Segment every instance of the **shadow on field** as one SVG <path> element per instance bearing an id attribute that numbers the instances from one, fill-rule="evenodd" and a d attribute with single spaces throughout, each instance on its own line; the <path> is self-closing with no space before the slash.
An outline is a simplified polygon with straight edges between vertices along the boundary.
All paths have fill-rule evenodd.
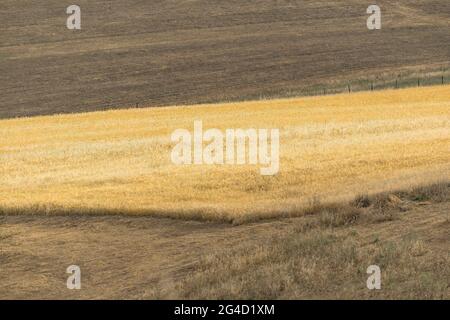
<path id="1" fill-rule="evenodd" d="M 250 215 L 240 214 L 237 218 L 224 212 L 220 213 L 211 209 L 193 210 L 176 210 L 172 211 L 154 210 L 132 210 L 125 208 L 116 209 L 104 208 L 72 207 L 57 206 L 50 204 L 42 204 L 25 207 L 0 207 L 0 215 L 11 216 L 19 216 L 23 215 L 34 216 L 117 216 L 166 218 L 207 222 L 239 224 L 282 218 L 289 218 L 320 214 L 324 215 L 324 220 L 333 225 L 346 224 L 357 219 L 361 215 L 369 210 L 371 219 L 380 220 L 389 219 L 389 214 L 385 214 L 391 209 L 398 209 L 406 211 L 412 202 L 424 202 L 428 201 L 439 202 L 448 201 L 449 195 L 450 182 L 439 182 L 431 185 L 415 187 L 406 191 L 402 190 L 371 195 L 360 195 L 348 203 L 321 203 L 320 199 L 314 199 L 305 207 L 295 211 L 270 213 L 263 215 Z"/>

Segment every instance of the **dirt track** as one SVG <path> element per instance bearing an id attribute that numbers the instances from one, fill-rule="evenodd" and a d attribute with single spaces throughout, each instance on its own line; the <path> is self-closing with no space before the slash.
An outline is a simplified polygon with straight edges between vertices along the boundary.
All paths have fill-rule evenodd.
<path id="1" fill-rule="evenodd" d="M 366 79 L 384 75 L 391 80 L 401 71 L 438 70 L 450 63 L 450 3 L 446 0 L 420 0 L 376 1 L 383 9 L 383 27 L 381 31 L 369 32 L 366 27 L 367 5 L 356 0 L 334 1 L 265 0 L 237 1 L 206 0 L 186 1 L 181 0 L 159 1 L 131 0 L 77 1 L 82 11 L 82 30 L 77 32 L 66 30 L 66 4 L 56 0 L 41 2 L 22 0 L 3 0 L 0 5 L 0 118 L 30 115 L 74 112 L 131 106 L 156 106 L 252 98 L 262 96 L 283 94 L 319 83 L 328 84 L 361 78 Z"/>
<path id="2" fill-rule="evenodd" d="M 264 245 L 273 236 L 282 232 L 303 218 L 272 221 L 238 226 L 149 218 L 103 217 L 2 217 L 0 228 L 0 259 L 2 271 L 0 275 L 0 299 L 22 298 L 26 299 L 35 298 L 45 299 L 94 298 L 110 299 L 115 298 L 177 298 L 177 293 L 173 286 L 185 277 L 199 260 L 206 255 L 232 249 L 242 243 L 258 246 Z M 445 222 L 450 211 L 450 203 L 444 202 L 439 204 L 417 205 L 403 214 L 401 219 L 372 225 L 352 227 L 361 237 L 369 242 L 376 236 L 380 241 L 393 240 L 412 236 L 423 241 L 436 252 L 448 255 L 448 226 Z M 66 268 L 72 264 L 80 265 L 82 272 L 82 290 L 78 291 L 66 289 Z"/>

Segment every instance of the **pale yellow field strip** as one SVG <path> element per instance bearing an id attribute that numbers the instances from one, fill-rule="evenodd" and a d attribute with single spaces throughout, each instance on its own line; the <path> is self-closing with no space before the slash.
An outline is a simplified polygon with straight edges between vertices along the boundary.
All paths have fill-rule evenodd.
<path id="1" fill-rule="evenodd" d="M 33 207 L 47 208 L 48 214 L 80 208 L 80 213 L 100 212 L 134 214 L 164 214 L 173 216 L 239 219 L 247 217 L 295 214 L 315 198 L 325 202 L 345 200 L 361 193 L 372 193 L 449 179 L 450 168 L 450 86 L 431 87 L 315 97 L 196 106 L 120 110 L 90 113 L 4 120 L 0 121 L 0 208 L 17 209 L 29 209 L 22 212 L 33 213 Z M 184 128 L 192 131 L 194 120 L 202 120 L 204 129 L 213 128 L 280 128 L 280 173 L 275 176 L 260 176 L 258 166 L 210 166 L 206 165 L 176 166 L 171 163 L 170 155 L 173 145 L 169 137 L 175 129 Z"/>

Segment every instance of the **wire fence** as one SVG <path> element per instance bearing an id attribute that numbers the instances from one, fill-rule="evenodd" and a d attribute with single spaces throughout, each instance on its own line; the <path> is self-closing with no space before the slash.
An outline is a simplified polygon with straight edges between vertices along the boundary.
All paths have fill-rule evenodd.
<path id="1" fill-rule="evenodd" d="M 424 75 L 404 77 L 400 77 L 388 79 L 362 79 L 353 81 L 343 82 L 336 84 L 316 84 L 303 89 L 290 91 L 286 94 L 289 96 L 311 96 L 324 95 L 365 91 L 373 91 L 391 89 L 398 89 L 416 87 L 420 87 L 450 84 L 450 74 L 443 74 L 439 75 Z"/>
<path id="2" fill-rule="evenodd" d="M 338 80 L 334 82 L 318 83 L 300 88 L 291 88 L 291 89 L 267 91 L 263 94 L 250 94 L 242 96 L 237 96 L 231 97 L 226 95 L 212 99 L 198 101 L 190 104 L 215 103 L 230 103 L 253 100 L 268 100 L 282 98 L 292 98 L 306 96 L 318 96 L 357 92 L 368 91 L 374 91 L 390 89 L 399 89 L 415 87 L 422 87 L 440 85 L 450 85 L 450 70 L 429 72 L 421 74 L 415 73 L 416 74 L 401 75 L 394 77 L 387 76 L 382 78 L 368 79 L 359 79 L 350 81 Z M 136 102 L 134 107 L 138 108 L 141 104 Z"/>

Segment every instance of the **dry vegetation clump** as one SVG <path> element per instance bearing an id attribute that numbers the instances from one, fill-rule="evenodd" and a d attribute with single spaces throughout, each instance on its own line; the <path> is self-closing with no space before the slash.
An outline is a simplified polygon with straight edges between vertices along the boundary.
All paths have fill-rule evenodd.
<path id="1" fill-rule="evenodd" d="M 358 195 L 354 200 L 350 202 L 351 207 L 355 207 L 365 212 L 364 218 L 376 222 L 380 222 L 392 220 L 398 218 L 398 213 L 410 210 L 412 204 L 426 205 L 432 202 L 435 203 L 445 202 L 449 200 L 449 183 L 447 182 L 441 181 L 433 184 L 413 187 L 406 191 L 385 192 L 371 196 L 367 195 Z"/>
<path id="2" fill-rule="evenodd" d="M 410 192 L 410 196 L 411 200 L 416 201 L 425 201 L 442 202 L 449 201 L 449 195 L 448 190 L 450 186 L 450 182 L 442 182 L 440 183 L 434 184 L 430 187 L 419 186 L 412 189 L 412 192 Z"/>
<path id="3" fill-rule="evenodd" d="M 361 210 L 348 206 L 344 206 L 333 210 L 325 209 L 320 214 L 320 224 L 327 227 L 334 227 L 347 226 L 353 224 L 357 222 L 361 215 Z"/>

